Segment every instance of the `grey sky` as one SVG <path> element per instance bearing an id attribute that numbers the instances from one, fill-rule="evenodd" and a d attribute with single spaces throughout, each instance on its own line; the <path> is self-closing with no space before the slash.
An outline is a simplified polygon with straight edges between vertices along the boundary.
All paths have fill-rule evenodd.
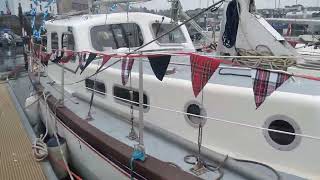
<path id="1" fill-rule="evenodd" d="M 181 1 L 184 8 L 185 9 L 194 9 L 200 7 L 207 7 L 207 2 L 211 2 L 208 4 L 212 4 L 212 0 L 179 0 Z M 169 2 L 168 4 L 167 0 L 153 0 L 150 2 L 145 2 L 143 6 L 154 9 L 160 9 L 169 8 Z M 257 8 L 274 8 L 275 6 L 275 1 L 277 1 L 277 5 L 279 1 L 279 0 L 257 0 L 256 1 Z M 298 0 L 298 3 L 302 4 L 306 6 L 319 6 L 320 4 L 320 0 Z M 296 0 L 280 0 L 280 4 L 281 8 L 282 7 L 286 5 L 292 5 L 296 4 Z M 216 0 L 215 0 L 216 2 L 218 1 Z"/>

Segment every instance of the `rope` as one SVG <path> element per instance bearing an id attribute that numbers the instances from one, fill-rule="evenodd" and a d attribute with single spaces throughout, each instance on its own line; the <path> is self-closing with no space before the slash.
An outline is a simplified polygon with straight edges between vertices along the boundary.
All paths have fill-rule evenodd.
<path id="1" fill-rule="evenodd" d="M 46 143 L 44 143 L 44 136 L 40 135 L 40 138 L 36 138 L 33 143 L 32 146 L 32 150 L 34 157 L 35 157 L 36 161 L 41 161 L 45 159 L 48 155 L 48 149 Z"/>
<path id="2" fill-rule="evenodd" d="M 55 129 L 56 128 L 52 128 L 52 126 L 51 122 L 50 124 L 50 128 L 51 127 L 53 131 L 53 134 L 56 139 L 59 149 L 61 155 L 65 166 L 69 176 L 71 180 L 74 180 L 72 173 L 65 158 L 64 154 L 62 150 L 59 138 Z M 47 101 L 47 97 L 50 95 L 46 96 L 44 96 L 45 100 L 46 110 L 46 117 L 49 117 L 52 121 L 51 113 L 50 113 Z M 46 118 L 46 134 L 47 136 L 49 126 L 48 125 L 47 119 L 49 118 Z M 57 117 L 56 114 L 56 109 L 55 112 L 54 116 Z M 56 107 L 57 102 L 54 106 Z"/>
<path id="3" fill-rule="evenodd" d="M 32 151 L 34 156 L 36 160 L 37 161 L 41 161 L 45 159 L 48 155 L 48 148 L 45 142 L 44 141 L 47 136 L 48 132 L 48 128 L 47 127 L 44 135 L 41 134 L 40 137 L 35 139 L 32 145 Z M 45 101 L 46 104 L 47 102 L 47 98 L 51 95 L 46 96 L 46 95 L 43 91 L 43 97 Z M 46 121 L 45 122 L 46 125 L 44 126 L 48 127 L 48 120 L 49 119 L 45 118 Z M 39 98 L 34 102 L 36 102 L 41 98 Z M 33 104 L 32 102 L 31 106 Z"/>
<path id="4" fill-rule="evenodd" d="M 144 161 L 145 159 L 145 153 L 138 148 L 135 147 L 133 152 L 131 156 L 130 164 L 130 168 L 131 172 L 130 170 L 131 178 L 130 176 L 131 180 L 134 180 L 133 172 L 134 170 L 134 161 L 138 160 L 139 161 Z"/>
<path id="5" fill-rule="evenodd" d="M 271 170 L 275 175 L 277 180 L 280 180 L 281 178 L 280 174 L 273 168 L 272 167 L 267 165 L 263 163 L 258 162 L 249 160 L 245 160 L 233 158 L 235 160 L 239 162 L 241 162 L 255 164 L 266 167 L 267 168 Z"/>
<path id="6" fill-rule="evenodd" d="M 266 56 L 271 56 L 273 55 L 269 48 L 267 46 L 268 50 L 268 51 L 259 52 L 256 50 L 247 50 L 239 48 L 237 48 L 237 51 L 240 56 L 256 56 L 257 58 L 244 59 L 242 58 L 235 58 L 234 57 L 233 62 L 240 65 L 240 66 L 244 66 L 252 68 L 264 67 L 268 67 L 271 69 L 281 70 L 285 70 L 289 67 L 296 65 L 296 60 L 295 60 L 291 58 L 280 58 L 282 59 L 276 58 L 269 58 L 267 59 L 263 57 Z"/>

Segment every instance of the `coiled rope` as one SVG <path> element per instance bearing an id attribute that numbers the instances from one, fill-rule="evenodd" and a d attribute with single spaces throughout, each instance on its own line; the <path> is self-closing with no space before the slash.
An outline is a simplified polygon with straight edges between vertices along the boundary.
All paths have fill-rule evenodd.
<path id="1" fill-rule="evenodd" d="M 38 161 L 43 161 L 48 155 L 48 148 L 45 142 L 44 141 L 48 133 L 48 128 L 46 128 L 45 135 L 41 134 L 40 137 L 35 139 L 32 145 L 32 151 L 34 156 L 37 162 Z M 46 95 L 43 91 L 43 95 L 45 102 L 46 104 L 47 102 L 47 98 L 51 95 Z M 48 121 L 47 119 L 49 118 L 45 118 L 46 127 L 48 127 Z M 35 101 L 36 103 L 40 98 Z"/>
<path id="2" fill-rule="evenodd" d="M 239 48 L 237 48 L 238 55 L 241 56 L 261 56 L 261 58 L 235 58 L 234 57 L 233 62 L 242 66 L 244 66 L 252 68 L 267 68 L 277 70 L 285 70 L 290 67 L 296 65 L 296 60 L 293 58 L 285 58 L 281 59 L 277 58 L 264 58 L 264 56 L 273 56 L 273 55 L 269 48 L 265 46 L 268 50 L 269 51 L 265 51 L 251 50 L 247 50 Z"/>

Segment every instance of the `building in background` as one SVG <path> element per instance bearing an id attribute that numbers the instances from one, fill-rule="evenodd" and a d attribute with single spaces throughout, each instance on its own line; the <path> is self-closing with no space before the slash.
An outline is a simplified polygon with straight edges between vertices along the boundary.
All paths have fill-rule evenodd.
<path id="1" fill-rule="evenodd" d="M 78 11 L 87 10 L 88 8 L 88 0 L 72 0 L 72 9 L 76 11 Z"/>
<path id="2" fill-rule="evenodd" d="M 18 16 L 18 10 L 19 4 L 21 4 L 23 13 L 25 14 L 30 12 L 32 8 L 36 8 L 38 14 L 45 11 L 45 6 L 47 5 L 47 1 L 38 1 L 38 6 L 35 5 L 32 0 L 0 0 L 0 14 L 3 15 L 14 15 Z M 52 3 L 48 8 L 49 13 L 52 14 L 57 14 L 57 5 L 56 3 Z"/>
<path id="3" fill-rule="evenodd" d="M 57 2 L 58 10 L 58 14 L 64 14 L 72 12 L 80 11 L 84 10 L 88 10 L 88 0 L 56 0 Z"/>

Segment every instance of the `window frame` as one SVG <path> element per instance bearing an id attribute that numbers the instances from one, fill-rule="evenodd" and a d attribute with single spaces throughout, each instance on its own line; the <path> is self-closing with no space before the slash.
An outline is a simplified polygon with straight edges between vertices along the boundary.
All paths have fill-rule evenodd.
<path id="1" fill-rule="evenodd" d="M 180 30 L 182 34 L 182 35 L 184 38 L 184 42 L 178 43 L 163 43 L 159 41 L 160 40 L 155 41 L 158 45 L 162 46 L 166 45 L 164 46 L 174 46 L 181 45 L 181 47 L 183 43 L 187 43 L 188 42 L 187 37 L 186 37 L 184 32 L 182 28 L 183 27 L 179 27 L 179 28 L 175 30 Z M 155 39 L 157 38 L 155 33 L 153 29 L 153 24 L 157 24 L 161 22 L 152 22 L 152 24 L 151 22 L 149 26 L 151 33 L 151 34 L 154 40 Z M 166 24 L 169 25 L 171 24 L 169 23 L 164 23 L 163 21 L 162 25 Z"/>
<path id="2" fill-rule="evenodd" d="M 65 46 L 64 45 L 64 36 L 66 35 L 70 36 L 68 35 L 71 35 L 73 39 L 73 48 L 71 49 L 69 49 L 68 45 L 66 50 L 74 51 L 76 48 L 76 46 L 75 41 L 76 43 L 74 36 L 72 32 L 63 32 L 61 38 L 61 46 L 63 50 Z M 68 44 L 69 46 L 69 42 L 68 40 Z"/>
<path id="3" fill-rule="evenodd" d="M 50 47 L 51 51 L 54 50 L 58 50 L 59 48 L 59 34 L 56 32 L 50 32 L 50 42 L 51 40 L 50 44 L 51 48 Z M 56 34 L 57 36 L 57 48 L 53 48 L 53 34 Z"/>
<path id="4" fill-rule="evenodd" d="M 89 78 L 85 78 L 85 83 L 84 85 L 86 90 L 87 88 L 87 91 L 91 92 L 93 91 L 98 94 L 104 97 L 107 95 L 107 88 L 106 83 L 103 82 L 103 81 L 96 79 Z M 104 92 L 97 89 L 97 83 L 103 85 L 104 87 Z M 87 81 L 89 80 L 93 82 L 93 88 L 87 86 Z"/>
<path id="5" fill-rule="evenodd" d="M 112 37 L 113 38 L 109 38 L 113 40 L 112 44 L 118 46 L 117 44 L 117 40 L 114 33 L 112 26 L 118 26 L 123 24 L 127 24 L 130 25 L 134 24 L 135 25 L 134 29 L 135 28 L 137 27 L 139 32 L 138 31 L 138 35 L 140 33 L 142 38 L 142 42 L 140 44 L 140 38 L 138 41 L 139 46 L 133 47 L 130 46 L 130 42 L 130 38 L 127 38 L 128 42 L 128 46 L 129 46 L 134 49 L 134 48 L 138 48 L 142 46 L 144 44 L 145 40 L 144 33 L 143 35 L 142 29 L 139 24 L 138 24 L 134 22 L 130 22 L 126 23 L 122 23 L 110 24 L 105 24 L 97 25 L 90 27 L 89 31 L 90 37 L 90 42 L 92 47 L 97 51 L 105 51 L 103 50 L 96 49 L 94 45 L 93 44 L 92 32 L 94 28 L 98 27 L 102 27 L 105 26 L 105 30 L 106 29 L 111 33 Z M 112 46 L 113 47 L 108 47 L 106 48 L 111 48 L 111 50 L 116 50 L 120 48 L 127 48 L 126 46 L 122 46 L 116 47 L 115 48 Z M 123 29 L 121 29 L 122 33 L 122 37 L 124 34 Z M 126 39 L 123 39 L 124 42 L 126 42 Z"/>
<path id="6" fill-rule="evenodd" d="M 121 100 L 123 99 L 127 99 L 117 96 L 116 96 L 115 92 L 115 88 L 119 88 L 123 89 L 128 90 L 128 91 L 133 90 L 133 91 L 138 93 L 138 98 L 139 96 L 139 90 L 135 88 L 132 88 L 117 84 L 114 84 L 112 88 L 113 98 L 116 103 L 129 107 L 131 107 L 131 103 L 124 100 Z M 148 106 L 144 106 L 143 108 L 143 112 L 146 113 L 150 110 L 150 99 L 147 92 L 143 90 L 144 100 Z M 134 110 L 138 110 L 140 109 L 139 104 L 134 104 L 133 102 L 132 106 Z M 137 103 L 139 103 L 139 101 L 134 101 Z M 128 99 L 126 100 L 130 101 L 130 99 Z M 118 98 L 122 98 L 122 99 L 120 99 Z M 146 101 L 145 99 L 146 96 Z"/>

